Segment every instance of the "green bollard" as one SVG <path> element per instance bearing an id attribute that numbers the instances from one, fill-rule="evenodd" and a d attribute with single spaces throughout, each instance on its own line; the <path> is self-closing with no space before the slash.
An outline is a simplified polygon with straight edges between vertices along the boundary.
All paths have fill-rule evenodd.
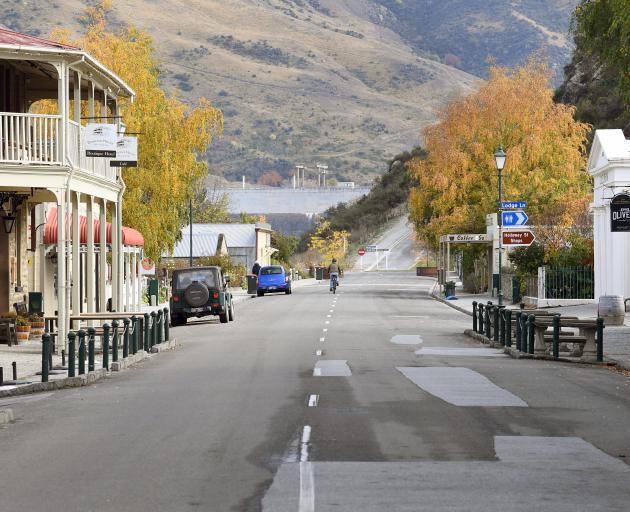
<path id="1" fill-rule="evenodd" d="M 492 338 L 495 343 L 499 343 L 499 334 L 501 330 L 500 322 L 499 317 L 500 309 L 499 311 L 499 306 L 494 306 L 492 309 Z"/>
<path id="2" fill-rule="evenodd" d="M 150 312 L 151 318 L 151 339 L 150 341 L 151 347 L 157 345 L 157 315 L 155 311 Z"/>
<path id="3" fill-rule="evenodd" d="M 515 347 L 517 351 L 521 351 L 521 346 L 522 334 L 521 330 L 522 326 L 521 322 L 521 318 L 523 314 L 521 311 L 517 311 L 515 318 L 515 341 L 516 347 Z"/>
<path id="4" fill-rule="evenodd" d="M 130 336 L 129 331 L 130 321 L 127 317 L 123 321 L 123 327 L 124 325 L 123 334 L 123 359 L 126 359 L 129 355 L 129 342 Z"/>
<path id="5" fill-rule="evenodd" d="M 86 349 L 85 344 L 86 332 L 82 329 L 78 331 L 79 345 L 78 353 L 79 359 L 79 375 L 85 375 L 85 367 Z"/>
<path id="6" fill-rule="evenodd" d="M 75 350 L 76 334 L 73 330 L 68 333 L 68 377 L 75 377 L 75 359 L 76 361 Z"/>
<path id="7" fill-rule="evenodd" d="M 505 315 L 506 311 L 504 306 L 500 306 L 499 319 L 499 326 L 500 324 L 499 333 L 499 342 L 501 346 L 505 346 L 505 336 L 506 338 L 505 332 L 506 326 Z"/>
<path id="8" fill-rule="evenodd" d="M 527 344 L 528 340 L 528 326 L 527 322 L 528 318 L 528 314 L 524 313 L 521 319 L 522 323 L 521 336 L 522 334 L 521 346 L 521 350 L 524 354 L 528 352 Z"/>
<path id="9" fill-rule="evenodd" d="M 509 348 L 512 346 L 512 311 L 511 309 L 507 309 L 505 310 L 506 318 L 506 327 L 505 346 Z"/>
<path id="10" fill-rule="evenodd" d="M 150 352 L 150 332 L 149 328 L 150 322 L 150 316 L 147 312 L 144 315 L 144 334 L 143 339 L 144 351 L 146 352 Z"/>
<path id="11" fill-rule="evenodd" d="M 110 326 L 106 322 L 103 326 L 102 347 L 102 367 L 108 370 L 109 368 L 109 346 Z"/>
<path id="12" fill-rule="evenodd" d="M 558 359 L 559 355 L 559 348 L 560 326 L 560 315 L 557 314 L 553 316 L 552 324 L 553 330 L 552 351 L 554 359 Z"/>
<path id="13" fill-rule="evenodd" d="M 157 313 L 157 344 L 161 344 L 163 340 L 163 314 L 162 310 L 158 310 Z"/>
<path id="14" fill-rule="evenodd" d="M 96 331 L 94 327 L 89 327 L 87 333 L 88 331 L 88 372 L 95 372 L 95 337 Z"/>
<path id="15" fill-rule="evenodd" d="M 163 319 L 164 317 L 164 341 L 169 343 L 170 339 L 170 331 L 169 333 L 170 325 L 170 319 L 169 310 L 168 308 L 164 308 L 163 313 L 164 311 Z"/>
<path id="16" fill-rule="evenodd" d="M 479 312 L 478 324 L 479 328 L 478 333 L 480 334 L 484 334 L 485 330 L 484 321 L 484 309 L 485 309 L 483 304 L 479 304 L 478 306 Z"/>
<path id="17" fill-rule="evenodd" d="M 478 331 L 477 310 L 477 301 L 473 301 L 472 304 L 473 329 L 473 333 Z"/>
<path id="18" fill-rule="evenodd" d="M 119 335 L 118 328 L 120 324 L 118 320 L 113 320 L 112 323 L 112 362 L 118 362 L 118 355 Z"/>
<path id="19" fill-rule="evenodd" d="M 49 365 L 50 339 L 50 333 L 44 333 L 42 337 L 42 363 L 41 378 L 41 382 L 48 382 L 49 378 Z"/>
<path id="20" fill-rule="evenodd" d="M 597 320 L 597 335 L 596 339 L 597 347 L 597 362 L 603 362 L 603 336 L 605 327 L 603 318 L 599 317 Z"/>
<path id="21" fill-rule="evenodd" d="M 138 350 L 138 320 L 137 316 L 133 315 L 131 319 L 132 327 L 131 350 L 132 354 L 135 355 Z"/>
<path id="22" fill-rule="evenodd" d="M 486 324 L 486 339 L 487 337 L 489 342 L 492 335 L 492 326 L 490 322 L 490 309 L 493 305 L 489 304 L 484 308 L 485 319 L 484 317 L 483 323 Z"/>
<path id="23" fill-rule="evenodd" d="M 528 331 L 529 351 L 528 349 L 529 354 L 534 354 L 535 335 L 535 331 L 534 326 L 535 316 L 533 315 L 529 315 L 528 320 Z"/>

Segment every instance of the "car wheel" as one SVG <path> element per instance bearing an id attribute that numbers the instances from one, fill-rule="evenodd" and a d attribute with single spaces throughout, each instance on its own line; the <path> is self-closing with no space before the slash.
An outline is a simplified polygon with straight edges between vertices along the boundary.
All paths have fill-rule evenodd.
<path id="1" fill-rule="evenodd" d="M 258 297 L 262 297 L 264 296 L 264 292 L 260 291 L 258 291 L 257 294 Z"/>
<path id="2" fill-rule="evenodd" d="M 176 327 L 181 326 L 186 324 L 187 318 L 178 316 L 173 316 L 171 319 L 171 323 L 173 327 Z"/>
<path id="3" fill-rule="evenodd" d="M 220 323 L 228 323 L 229 319 L 228 318 L 228 313 L 226 312 L 224 313 L 222 313 L 219 315 Z"/>
<path id="4" fill-rule="evenodd" d="M 234 321 L 235 317 L 234 310 L 234 305 L 235 304 L 231 303 L 228 314 L 229 321 Z"/>
<path id="5" fill-rule="evenodd" d="M 292 293 L 292 291 L 290 288 L 286 290 L 285 293 L 286 294 L 288 295 Z"/>

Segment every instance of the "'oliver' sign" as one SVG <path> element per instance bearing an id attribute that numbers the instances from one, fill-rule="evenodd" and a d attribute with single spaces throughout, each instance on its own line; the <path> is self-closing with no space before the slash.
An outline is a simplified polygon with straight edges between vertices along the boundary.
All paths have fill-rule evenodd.
<path id="1" fill-rule="evenodd" d="M 626 193 L 620 193 L 613 197 L 610 204 L 611 218 L 611 232 L 630 232 L 630 195 Z"/>

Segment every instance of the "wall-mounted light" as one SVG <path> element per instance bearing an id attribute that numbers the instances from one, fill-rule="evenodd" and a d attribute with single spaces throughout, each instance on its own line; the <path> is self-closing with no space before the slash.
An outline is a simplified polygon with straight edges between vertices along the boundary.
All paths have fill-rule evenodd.
<path id="1" fill-rule="evenodd" d="M 14 215 L 7 215 L 3 216 L 3 222 L 4 230 L 6 234 L 10 234 L 12 232 L 13 228 L 16 218 Z"/>

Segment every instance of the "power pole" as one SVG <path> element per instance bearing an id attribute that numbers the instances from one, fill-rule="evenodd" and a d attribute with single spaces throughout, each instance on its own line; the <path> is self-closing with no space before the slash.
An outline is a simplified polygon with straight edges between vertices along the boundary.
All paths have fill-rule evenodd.
<path id="1" fill-rule="evenodd" d="M 328 166 L 326 165 L 321 164 L 317 164 L 318 172 L 318 186 L 322 187 L 321 186 L 322 177 L 323 175 L 323 183 L 324 189 L 326 186 L 326 178 L 328 170 Z"/>

